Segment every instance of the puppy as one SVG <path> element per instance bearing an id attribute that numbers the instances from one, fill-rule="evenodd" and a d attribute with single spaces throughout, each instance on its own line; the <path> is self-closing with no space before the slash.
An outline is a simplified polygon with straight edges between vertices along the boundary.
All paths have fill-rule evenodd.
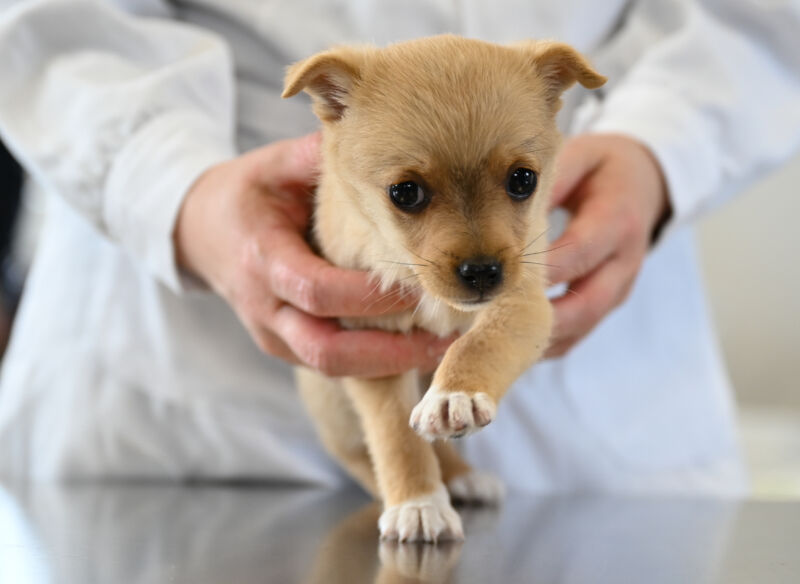
<path id="1" fill-rule="evenodd" d="M 475 432 L 493 420 L 499 400 L 517 377 L 540 357 L 548 344 L 552 318 L 538 241 L 543 244 L 555 156 L 561 139 L 554 122 L 563 91 L 577 81 L 587 88 L 597 88 L 606 81 L 570 46 L 553 42 L 528 42 L 508 47 L 448 35 L 397 44 L 381 49 L 366 46 L 334 48 L 291 66 L 286 76 L 284 98 L 306 91 L 322 124 L 323 163 L 317 196 L 313 237 L 324 257 L 342 267 L 371 271 L 385 290 L 398 283 L 417 290 L 422 297 L 416 309 L 400 315 L 343 320 L 344 327 L 407 331 L 417 326 L 442 336 L 462 333 L 447 351 L 423 397 L 417 371 L 382 379 L 329 378 L 308 369 L 297 369 L 298 387 L 326 448 L 366 490 L 383 501 L 384 509 L 378 523 L 382 538 L 416 541 L 463 538 L 462 525 L 448 497 L 493 503 L 503 490 L 493 478 L 474 472 L 446 440 Z"/>

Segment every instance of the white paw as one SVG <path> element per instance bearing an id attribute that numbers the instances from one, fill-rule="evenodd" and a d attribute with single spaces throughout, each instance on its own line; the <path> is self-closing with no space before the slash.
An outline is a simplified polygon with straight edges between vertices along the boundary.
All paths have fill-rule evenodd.
<path id="1" fill-rule="evenodd" d="M 498 505 L 505 496 L 505 487 L 501 480 L 492 474 L 472 470 L 468 473 L 453 478 L 447 484 L 447 488 L 453 501 L 469 504 L 490 505 Z"/>
<path id="2" fill-rule="evenodd" d="M 443 486 L 437 489 L 434 493 L 401 503 L 388 508 L 382 514 L 378 522 L 381 538 L 408 542 L 415 541 L 436 542 L 440 540 L 463 540 L 463 530 L 461 520 L 458 514 L 451 506 L 447 492 Z"/>
<path id="3" fill-rule="evenodd" d="M 493 421 L 496 411 L 496 406 L 493 399 L 485 393 L 481 392 L 471 395 L 464 392 L 446 392 L 432 386 L 412 411 L 410 419 L 410 425 L 420 436 L 429 441 L 437 439 L 457 438 L 474 432 Z"/>

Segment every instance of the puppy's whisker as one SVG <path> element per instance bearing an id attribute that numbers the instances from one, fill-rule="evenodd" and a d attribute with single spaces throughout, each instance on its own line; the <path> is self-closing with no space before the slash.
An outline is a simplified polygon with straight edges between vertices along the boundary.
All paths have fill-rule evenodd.
<path id="1" fill-rule="evenodd" d="M 460 259 L 455 253 L 448 251 L 441 250 L 440 248 L 436 247 L 435 248 L 440 254 L 448 256 L 454 259 L 458 260 Z"/>
<path id="2" fill-rule="evenodd" d="M 398 265 L 409 266 L 424 267 L 425 267 L 429 264 L 420 264 L 414 263 L 400 262 L 388 260 L 377 260 L 380 262 L 384 263 L 388 263 Z"/>
<path id="3" fill-rule="evenodd" d="M 411 274 L 395 281 L 394 283 L 397 284 L 401 283 L 407 280 L 418 277 L 417 274 Z"/>
<path id="4" fill-rule="evenodd" d="M 368 309 L 377 304 L 391 298 L 392 296 L 396 296 L 395 300 L 386 308 L 386 312 L 390 312 L 394 307 L 400 304 L 404 298 L 406 290 L 401 289 L 393 289 L 376 298 L 371 302 L 367 306 Z"/>
<path id="5" fill-rule="evenodd" d="M 535 284 L 540 285 L 542 284 L 547 285 L 546 278 L 542 274 L 528 270 L 522 272 L 522 276 L 527 280 Z"/>
<path id="6" fill-rule="evenodd" d="M 376 304 L 385 300 L 391 297 L 392 295 L 396 295 L 400 298 L 402 298 L 401 290 L 395 290 L 393 289 L 378 296 L 371 301 L 367 304 L 367 308 L 370 308 Z M 366 297 L 363 299 L 366 300 Z"/>
<path id="7" fill-rule="evenodd" d="M 438 267 L 436 263 L 421 256 L 412 250 L 405 248 L 408 252 L 417 257 L 425 262 L 429 265 Z"/>
<path id="8" fill-rule="evenodd" d="M 378 279 L 372 286 L 362 299 L 362 301 L 366 301 L 367 298 L 375 294 L 380 288 L 381 283 Z"/>
<path id="9" fill-rule="evenodd" d="M 539 132 L 531 137 L 526 139 L 520 144 L 521 148 L 530 153 L 545 150 L 550 150 L 553 148 L 550 146 L 540 146 L 538 140 L 542 133 L 543 132 Z"/>
<path id="10" fill-rule="evenodd" d="M 418 302 L 411 315 L 411 319 L 413 323 L 413 321 L 419 311 L 421 310 L 422 306 L 422 302 Z"/>
<path id="11" fill-rule="evenodd" d="M 403 299 L 403 295 L 401 295 L 397 297 L 397 298 L 393 303 L 386 308 L 386 312 L 390 312 L 397 306 L 398 306 Z"/>
<path id="12" fill-rule="evenodd" d="M 540 262 L 528 261 L 522 261 L 519 263 L 524 264 L 535 265 L 548 267 L 553 268 L 557 268 L 561 267 L 557 265 Z"/>
<path id="13" fill-rule="evenodd" d="M 526 253 L 519 256 L 521 257 L 525 257 L 533 255 L 537 255 L 554 251 L 574 244 L 574 242 L 569 242 L 564 244 L 547 249 L 539 251 Z"/>
<path id="14" fill-rule="evenodd" d="M 372 303 L 381 301 L 393 295 L 398 295 L 398 302 L 408 292 L 411 287 L 410 285 L 402 285 L 402 283 L 408 280 L 418 278 L 417 274 L 413 273 L 392 282 L 394 286 L 401 285 L 398 287 L 394 287 L 375 299 Z M 374 287 L 369 294 L 373 294 L 376 290 Z M 380 286 L 380 282 L 378 282 L 377 286 Z"/>
<path id="15" fill-rule="evenodd" d="M 536 153 L 536 152 L 552 150 L 554 148 L 550 147 L 541 147 L 539 148 L 526 149 L 527 154 L 528 153 Z"/>
<path id="16" fill-rule="evenodd" d="M 549 227 L 546 229 L 532 240 L 532 241 L 525 245 L 521 251 L 520 250 L 520 254 L 522 254 L 543 236 L 551 230 L 551 228 Z"/>
<path id="17" fill-rule="evenodd" d="M 377 293 L 380 289 L 383 284 L 382 280 L 376 276 L 375 282 L 364 298 L 365 301 L 368 297 Z M 402 291 L 392 287 L 377 298 L 379 299 L 384 297 L 387 295 L 396 294 Z"/>

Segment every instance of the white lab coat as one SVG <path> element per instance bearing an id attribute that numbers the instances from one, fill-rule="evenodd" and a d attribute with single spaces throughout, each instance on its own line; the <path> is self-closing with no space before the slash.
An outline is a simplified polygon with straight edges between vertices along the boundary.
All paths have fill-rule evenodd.
<path id="1" fill-rule="evenodd" d="M 795 151 L 800 141 L 800 54 L 795 41 L 800 15 L 797 2 L 594 1 L 364 0 L 253 0 L 119 1 L 117 6 L 90 0 L 16 1 L 0 15 L 0 134 L 49 195 L 49 210 L 0 381 L 0 473 L 35 477 L 188 477 L 272 479 L 334 485 L 347 480 L 320 448 L 293 388 L 289 366 L 259 353 L 234 315 L 221 299 L 190 286 L 176 269 L 171 233 L 181 199 L 194 179 L 208 166 L 266 142 L 310 132 L 318 125 L 305 101 L 279 99 L 284 66 L 333 44 L 357 41 L 387 42 L 448 31 L 501 42 L 529 38 L 559 38 L 588 53 L 611 82 L 601 98 L 573 89 L 561 122 L 570 131 L 622 132 L 650 146 L 667 174 L 674 217 L 645 265 L 630 298 L 565 358 L 538 364 L 516 382 L 491 426 L 461 444 L 472 463 L 498 472 L 511 487 L 531 491 L 584 490 L 740 493 L 745 488 L 729 388 L 703 299 L 688 222 Z"/>

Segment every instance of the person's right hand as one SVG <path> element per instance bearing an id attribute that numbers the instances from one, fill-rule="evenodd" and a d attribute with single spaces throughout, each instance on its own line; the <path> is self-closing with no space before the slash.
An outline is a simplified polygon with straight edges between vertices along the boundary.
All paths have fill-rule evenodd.
<path id="1" fill-rule="evenodd" d="M 277 142 L 208 169 L 192 186 L 179 213 L 174 234 L 177 258 L 181 267 L 198 276 L 231 305 L 261 350 L 295 364 L 304 364 L 331 376 L 379 377 L 400 373 L 415 368 L 431 372 L 453 339 L 439 339 L 421 330 L 406 334 L 369 330 L 348 330 L 341 328 L 335 318 L 379 315 L 413 308 L 417 299 L 397 290 L 381 293 L 365 272 L 337 268 L 312 252 L 304 237 L 308 230 L 319 147 L 319 134 Z"/>

